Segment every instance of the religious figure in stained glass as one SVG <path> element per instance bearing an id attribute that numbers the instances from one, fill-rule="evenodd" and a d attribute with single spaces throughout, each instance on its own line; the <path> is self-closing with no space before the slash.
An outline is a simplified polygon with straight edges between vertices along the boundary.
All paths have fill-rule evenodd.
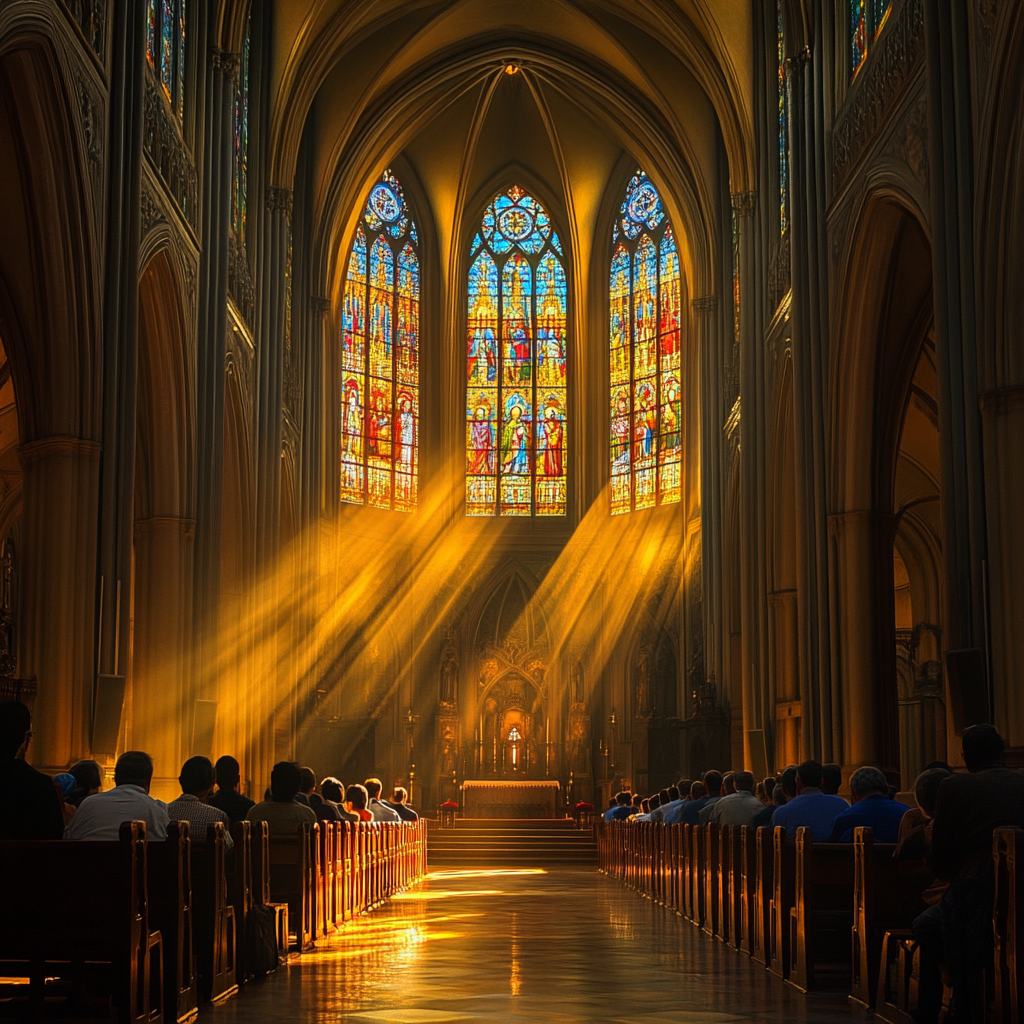
<path id="1" fill-rule="evenodd" d="M 186 0 L 147 0 L 147 59 L 157 77 L 165 97 L 180 121 L 184 115 L 186 36 Z"/>
<path id="2" fill-rule="evenodd" d="M 777 46 L 778 68 L 777 82 L 778 86 L 778 129 L 780 230 L 783 234 L 788 226 L 789 149 L 786 69 L 783 20 L 781 0 L 777 0 Z"/>
<path id="3" fill-rule="evenodd" d="M 681 500 L 682 428 L 681 367 L 681 284 L 678 253 L 672 228 L 655 186 L 642 170 L 631 179 L 615 226 L 609 284 L 610 437 L 611 511 L 615 514 Z"/>
<path id="4" fill-rule="evenodd" d="M 850 18 L 850 39 L 851 79 L 855 77 L 867 58 L 871 46 L 881 30 L 890 13 L 893 0 L 849 0 Z"/>
<path id="5" fill-rule="evenodd" d="M 467 515 L 542 516 L 566 514 L 566 396 L 567 284 L 560 242 L 542 205 L 521 187 L 514 186 L 498 195 L 488 206 L 472 246 L 468 286 L 467 348 Z"/>
<path id="6" fill-rule="evenodd" d="M 341 323 L 341 448 L 340 498 L 344 502 L 408 512 L 416 507 L 418 492 L 419 365 L 418 360 L 420 281 L 417 233 L 400 184 L 389 170 L 371 190 L 357 226 L 348 259 Z"/>

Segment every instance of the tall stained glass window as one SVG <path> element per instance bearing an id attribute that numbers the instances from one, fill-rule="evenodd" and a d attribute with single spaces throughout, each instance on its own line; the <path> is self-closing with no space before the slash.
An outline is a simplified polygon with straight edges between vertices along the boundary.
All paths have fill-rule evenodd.
<path id="1" fill-rule="evenodd" d="M 247 211 L 247 184 L 249 127 L 248 122 L 249 104 L 250 36 L 247 29 L 240 55 L 235 94 L 234 129 L 233 137 L 234 159 L 234 169 L 232 181 L 232 208 L 234 229 L 240 241 L 245 242 Z"/>
<path id="2" fill-rule="evenodd" d="M 786 93 L 786 71 L 783 22 L 781 0 L 777 0 L 777 53 L 778 63 L 777 86 L 778 120 L 779 178 L 780 231 L 784 233 L 788 226 L 789 149 L 787 100 Z"/>
<path id="3" fill-rule="evenodd" d="M 639 170 L 630 181 L 613 232 L 613 252 L 610 277 L 610 398 L 611 512 L 616 514 L 681 500 L 681 364 L 680 267 L 674 234 L 657 189 L 644 172 Z"/>
<path id="4" fill-rule="evenodd" d="M 893 0 L 849 0 L 850 10 L 851 77 L 855 77 L 867 58 L 870 47 L 877 37 L 890 13 Z"/>
<path id="5" fill-rule="evenodd" d="M 567 287 L 561 243 L 543 206 L 520 186 L 514 186 L 498 195 L 485 211 L 480 231 L 473 240 L 468 284 L 467 437 L 466 514 L 473 516 L 557 516 L 566 514 L 567 423 L 566 410 Z"/>
<path id="6" fill-rule="evenodd" d="M 183 118 L 184 104 L 186 21 L 186 0 L 147 0 L 147 58 L 157 77 L 169 102 L 179 119 Z"/>
<path id="7" fill-rule="evenodd" d="M 399 181 L 387 170 L 370 192 L 355 232 L 348 263 L 342 318 L 341 469 L 341 501 L 403 511 L 415 510 L 418 492 L 420 267 L 418 235 Z"/>

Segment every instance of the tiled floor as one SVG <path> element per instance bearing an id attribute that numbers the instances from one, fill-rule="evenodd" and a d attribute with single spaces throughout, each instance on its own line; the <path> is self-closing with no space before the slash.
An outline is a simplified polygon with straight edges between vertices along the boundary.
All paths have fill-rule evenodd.
<path id="1" fill-rule="evenodd" d="M 707 938 L 686 921 L 593 871 L 437 871 L 417 888 L 349 926 L 314 953 L 247 990 L 224 1006 L 202 1012 L 201 1019 L 219 1024 L 352 1021 L 358 1024 L 441 1024 L 445 1022 L 619 1022 L 623 1024 L 683 1022 L 793 1021 L 831 1023 L 857 1017 L 839 991 L 807 998 L 788 988 L 746 957 Z"/>

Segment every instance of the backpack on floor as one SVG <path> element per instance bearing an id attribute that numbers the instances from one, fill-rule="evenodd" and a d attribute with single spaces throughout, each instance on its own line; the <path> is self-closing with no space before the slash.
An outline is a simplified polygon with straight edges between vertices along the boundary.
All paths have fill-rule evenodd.
<path id="1" fill-rule="evenodd" d="M 275 910 L 268 906 L 254 903 L 251 907 L 246 919 L 247 966 L 254 975 L 264 975 L 275 970 L 278 965 L 278 957 Z"/>

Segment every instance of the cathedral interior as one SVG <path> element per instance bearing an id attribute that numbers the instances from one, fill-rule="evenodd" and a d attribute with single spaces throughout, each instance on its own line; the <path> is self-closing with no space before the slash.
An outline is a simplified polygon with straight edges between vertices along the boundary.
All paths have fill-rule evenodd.
<path id="1" fill-rule="evenodd" d="M 1018 761 L 1024 756 L 1021 666 L 1011 639 L 1024 624 L 1018 464 L 1024 430 L 1018 267 L 1023 6 L 1016 2 L 484 0 L 395 2 L 9 0 L 0 7 L 0 218 L 2 665 L 4 694 L 33 696 L 36 763 L 52 770 L 137 747 L 156 759 L 155 792 L 175 793 L 177 768 L 190 754 L 235 754 L 252 794 L 280 758 L 405 781 L 424 808 L 456 796 L 465 779 L 557 779 L 567 799 L 603 801 L 623 785 L 646 791 L 717 764 L 745 765 L 758 775 L 801 758 L 881 766 L 903 791 L 932 759 L 958 760 L 958 734 L 971 722 L 994 722 Z"/>

